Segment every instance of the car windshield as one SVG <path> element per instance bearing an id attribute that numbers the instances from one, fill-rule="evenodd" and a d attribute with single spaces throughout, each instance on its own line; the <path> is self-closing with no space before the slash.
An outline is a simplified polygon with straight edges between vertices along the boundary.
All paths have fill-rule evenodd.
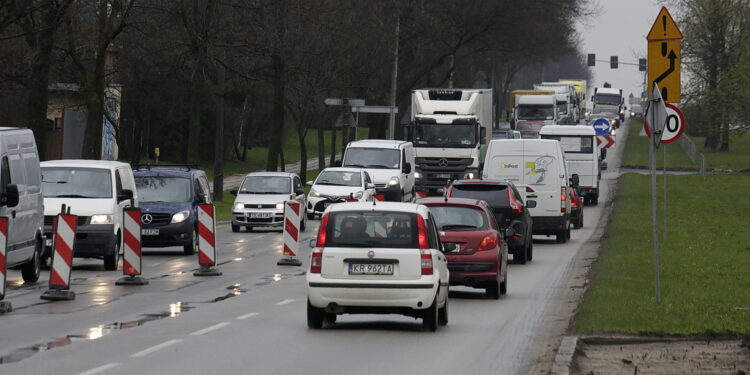
<path id="1" fill-rule="evenodd" d="M 563 151 L 567 153 L 593 153 L 593 136 L 571 136 L 549 135 L 544 135 L 540 138 L 546 139 L 550 139 L 559 141 L 561 145 Z"/>
<path id="2" fill-rule="evenodd" d="M 550 120 L 554 119 L 554 115 L 555 107 L 546 105 L 524 105 L 518 107 L 518 111 L 517 116 L 518 120 Z"/>
<path id="3" fill-rule="evenodd" d="M 245 194 L 291 194 L 291 187 L 290 178 L 285 176 L 247 176 L 244 181 L 238 193 Z"/>
<path id="4" fill-rule="evenodd" d="M 191 201 L 191 187 L 190 180 L 186 178 L 153 176 L 140 176 L 135 178 L 136 186 L 140 202 L 187 202 Z"/>
<path id="5" fill-rule="evenodd" d="M 399 149 L 383 148 L 365 148 L 358 147 L 354 148 L 347 148 L 343 165 L 345 167 L 392 169 L 398 169 L 400 165 L 400 159 L 401 153 Z"/>
<path id="6" fill-rule="evenodd" d="M 481 209 L 477 208 L 463 206 L 442 205 L 438 206 L 431 206 L 429 207 L 435 219 L 438 228 L 442 230 L 486 230 L 488 225 L 485 215 Z"/>
<path id="7" fill-rule="evenodd" d="M 619 95 L 613 94 L 596 94 L 595 97 L 594 103 L 596 104 L 611 105 L 620 105 L 621 103 L 621 98 Z"/>
<path id="8" fill-rule="evenodd" d="M 361 172 L 331 171 L 323 171 L 318 177 L 315 182 L 315 185 L 322 185 L 345 186 L 361 186 Z"/>
<path id="9" fill-rule="evenodd" d="M 41 168 L 42 178 L 42 189 L 44 197 L 55 198 L 112 198 L 113 194 L 112 189 L 111 173 L 109 169 L 93 168 L 49 167 Z"/>
<path id="10" fill-rule="evenodd" d="M 327 230 L 327 247 L 351 247 L 384 248 L 418 248 L 418 243 L 416 225 L 416 217 L 414 213 L 361 211 L 330 212 L 329 223 Z"/>
<path id="11" fill-rule="evenodd" d="M 476 146 L 477 141 L 476 126 L 467 124 L 424 124 L 418 123 L 414 125 L 413 141 L 414 145 L 420 147 L 441 147 L 464 148 L 471 148 Z"/>
<path id="12" fill-rule="evenodd" d="M 492 208 L 502 208 L 510 206 L 508 193 L 506 185 L 488 184 L 457 184 L 452 187 L 450 194 L 451 197 L 466 198 L 482 200 L 486 201 Z"/>

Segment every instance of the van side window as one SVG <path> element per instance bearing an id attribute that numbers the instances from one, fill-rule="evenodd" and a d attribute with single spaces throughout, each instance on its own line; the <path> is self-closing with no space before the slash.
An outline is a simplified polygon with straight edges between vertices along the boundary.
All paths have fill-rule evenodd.
<path id="1" fill-rule="evenodd" d="M 366 185 L 367 184 L 372 182 L 370 178 L 369 173 L 368 173 L 365 171 L 363 171 L 364 176 Z"/>
<path id="2" fill-rule="evenodd" d="M 25 180 L 22 161 L 20 155 L 10 155 L 9 159 L 10 165 L 10 177 L 11 183 L 15 184 L 19 186 L 19 191 L 24 190 Z"/>
<path id="3" fill-rule="evenodd" d="M 410 161 L 409 160 L 408 158 L 407 160 L 406 151 L 405 149 L 402 149 L 402 157 L 401 168 L 403 168 L 404 164 Z"/>
<path id="4" fill-rule="evenodd" d="M 0 163 L 0 182 L 2 185 L 2 192 L 6 191 L 6 186 L 12 183 L 11 179 L 10 170 L 9 164 L 7 156 L 2 158 L 2 160 Z"/>
<path id="5" fill-rule="evenodd" d="M 198 180 L 201 186 L 202 190 L 205 194 L 206 203 L 211 203 L 212 201 L 211 192 L 206 176 L 202 176 L 198 178 Z"/>
<path id="6" fill-rule="evenodd" d="M 27 175 L 27 182 L 30 193 L 37 193 L 42 190 L 40 186 L 41 182 L 41 174 L 39 164 L 38 156 L 34 153 L 27 153 L 23 155 L 24 167 L 26 171 Z"/>
<path id="7" fill-rule="evenodd" d="M 294 193 L 296 194 L 297 191 L 303 188 L 302 187 L 301 181 L 298 177 L 294 177 Z"/>
<path id="8" fill-rule="evenodd" d="M 120 196 L 122 193 L 123 187 L 122 185 L 121 170 L 117 169 L 115 175 L 115 186 L 116 190 L 115 192 L 115 196 Z"/>

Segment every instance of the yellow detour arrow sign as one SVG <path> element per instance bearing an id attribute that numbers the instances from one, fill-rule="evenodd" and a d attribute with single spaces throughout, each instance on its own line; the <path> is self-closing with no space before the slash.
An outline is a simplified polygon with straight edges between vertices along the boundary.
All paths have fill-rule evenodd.
<path id="1" fill-rule="evenodd" d="M 681 63 L 681 41 L 683 35 L 672 17 L 666 8 L 662 8 L 647 36 L 648 44 L 648 75 L 649 87 L 653 87 L 656 82 L 661 89 L 662 98 L 666 102 L 679 103 L 681 99 L 680 67 Z M 649 100 L 652 94 L 649 90 Z"/>

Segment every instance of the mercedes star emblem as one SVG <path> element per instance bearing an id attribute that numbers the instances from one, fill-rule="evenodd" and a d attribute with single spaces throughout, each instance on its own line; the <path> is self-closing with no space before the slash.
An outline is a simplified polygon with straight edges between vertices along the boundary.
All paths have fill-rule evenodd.
<path id="1" fill-rule="evenodd" d="M 263 208 L 262 207 L 262 205 L 260 204 L 256 207 L 259 209 Z"/>
<path id="2" fill-rule="evenodd" d="M 369 255 L 367 256 L 371 259 L 374 258 L 375 254 L 374 251 L 370 250 L 367 255 Z"/>
<path id="3" fill-rule="evenodd" d="M 142 215 L 141 220 L 143 224 L 150 224 L 153 220 L 153 219 L 152 215 L 147 213 Z"/>
<path id="4" fill-rule="evenodd" d="M 439 166 L 444 168 L 448 166 L 448 160 L 444 158 L 441 158 L 438 162 L 438 164 Z"/>

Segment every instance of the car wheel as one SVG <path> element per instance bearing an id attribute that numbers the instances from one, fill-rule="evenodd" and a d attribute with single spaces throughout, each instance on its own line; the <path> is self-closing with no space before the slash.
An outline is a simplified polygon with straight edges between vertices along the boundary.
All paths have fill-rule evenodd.
<path id="1" fill-rule="evenodd" d="M 439 325 L 445 326 L 448 324 L 449 304 L 449 298 L 446 297 L 445 303 L 443 307 L 444 308 L 439 309 L 438 314 L 438 321 Z"/>
<path id="2" fill-rule="evenodd" d="M 577 219 L 573 222 L 573 227 L 574 229 L 578 229 L 580 228 L 579 224 L 580 222 L 579 218 L 575 218 Z"/>
<path id="3" fill-rule="evenodd" d="M 305 218 L 304 217 L 301 221 L 300 226 L 300 230 L 301 232 L 305 231 L 306 227 L 306 223 L 307 219 Z"/>
<path id="4" fill-rule="evenodd" d="M 119 261 L 120 249 L 120 239 L 117 237 L 111 254 L 108 254 L 103 257 L 104 269 L 110 271 L 117 270 Z"/>
<path id="5" fill-rule="evenodd" d="M 565 231 L 566 241 L 571 239 L 571 230 L 569 224 L 567 228 Z"/>
<path id="6" fill-rule="evenodd" d="M 307 219 L 312 220 L 316 219 L 315 218 L 315 214 L 313 213 L 307 213 L 306 215 Z"/>
<path id="7" fill-rule="evenodd" d="M 307 322 L 308 328 L 313 329 L 318 329 L 322 328 L 323 322 L 326 314 L 324 309 L 313 307 L 308 299 L 307 308 Z"/>
<path id="8" fill-rule="evenodd" d="M 506 271 L 505 277 L 503 281 L 500 285 L 500 292 L 502 295 L 506 295 L 507 294 L 508 280 L 508 274 Z"/>
<path id="9" fill-rule="evenodd" d="M 598 205 L 598 196 L 594 196 L 594 198 L 592 198 L 591 203 L 591 204 L 595 206 Z"/>
<path id="10" fill-rule="evenodd" d="M 236 232 L 235 233 L 240 231 L 240 227 L 236 225 L 232 224 L 231 226 L 232 232 Z"/>
<path id="11" fill-rule="evenodd" d="M 337 318 L 337 314 L 331 313 L 325 313 L 325 316 L 324 321 L 329 322 L 327 323 L 333 324 L 336 322 Z"/>
<path id="12" fill-rule="evenodd" d="M 521 249 L 516 249 L 513 253 L 513 259 L 514 263 L 519 264 L 525 264 L 527 259 L 526 253 L 526 249 L 524 248 L 519 248 Z"/>
<path id="13" fill-rule="evenodd" d="M 560 230 L 562 231 L 558 231 L 556 235 L 556 242 L 559 243 L 566 243 L 567 241 L 565 230 Z"/>
<path id="14" fill-rule="evenodd" d="M 438 325 L 438 316 L 437 299 L 437 295 L 433 301 L 430 307 L 423 312 L 423 329 L 432 332 L 436 332 Z"/>
<path id="15" fill-rule="evenodd" d="M 579 217 L 578 224 L 578 228 L 582 228 L 584 225 L 584 219 L 583 212 L 581 212 Z"/>
<path id="16" fill-rule="evenodd" d="M 36 239 L 34 252 L 31 260 L 25 264 L 21 267 L 22 275 L 24 282 L 36 282 L 39 278 L 41 271 L 41 250 L 42 248 L 40 239 Z"/>
<path id="17" fill-rule="evenodd" d="M 533 258 L 533 240 L 530 240 L 526 251 L 526 257 L 527 261 L 531 261 Z M 506 277 L 507 279 L 507 276 Z"/>
<path id="18" fill-rule="evenodd" d="M 485 289 L 486 296 L 491 299 L 495 299 L 496 300 L 500 298 L 500 288 L 499 275 L 496 275 L 496 280 Z"/>
<path id="19" fill-rule="evenodd" d="M 193 255 L 198 248 L 198 246 L 199 248 L 197 231 L 194 229 L 192 233 L 191 243 L 187 245 L 184 246 L 184 254 L 187 255 Z"/>

